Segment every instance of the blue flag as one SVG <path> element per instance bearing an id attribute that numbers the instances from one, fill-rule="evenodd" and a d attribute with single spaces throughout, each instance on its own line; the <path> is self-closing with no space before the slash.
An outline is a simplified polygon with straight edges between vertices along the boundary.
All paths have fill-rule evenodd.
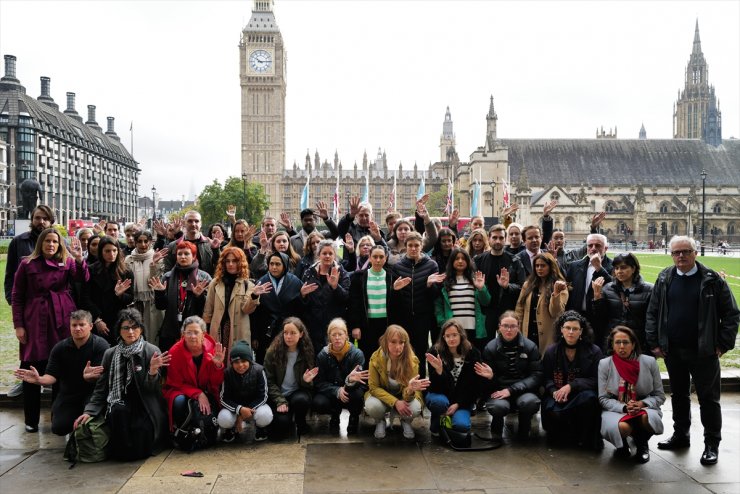
<path id="1" fill-rule="evenodd" d="M 417 200 L 421 199 L 425 194 L 425 182 L 423 174 L 421 180 L 417 193 Z"/>
<path id="2" fill-rule="evenodd" d="M 307 177 L 307 181 L 304 187 L 301 195 L 300 204 L 300 209 L 303 210 L 308 208 L 309 206 L 309 180 Z"/>
<path id="3" fill-rule="evenodd" d="M 477 182 L 475 182 L 473 188 L 473 194 L 471 203 L 470 216 L 472 217 L 478 215 L 479 211 L 478 207 L 480 199 L 480 184 Z"/>

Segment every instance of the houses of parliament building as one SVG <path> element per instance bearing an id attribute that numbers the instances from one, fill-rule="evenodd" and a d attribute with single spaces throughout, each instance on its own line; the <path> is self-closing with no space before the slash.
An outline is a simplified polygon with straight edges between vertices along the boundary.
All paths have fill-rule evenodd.
<path id="1" fill-rule="evenodd" d="M 250 180 L 264 184 L 274 214 L 286 210 L 296 219 L 302 190 L 310 174 L 310 198 L 331 199 L 339 177 L 340 204 L 345 211 L 349 195 L 361 195 L 369 174 L 369 198 L 381 223 L 395 182 L 397 195 L 396 210 L 411 216 L 419 184 L 424 176 L 427 193 L 445 189 L 451 177 L 455 191 L 455 202 L 462 215 L 468 215 L 475 181 L 481 179 L 480 212 L 485 217 L 498 217 L 503 204 L 503 180 L 510 184 L 510 199 L 520 206 L 516 221 L 525 224 L 538 222 L 545 201 L 559 200 L 554 226 L 577 235 L 587 233 L 591 215 L 602 210 L 609 212 L 602 226 L 610 237 L 645 241 L 681 233 L 700 236 L 702 212 L 702 186 L 705 186 L 706 241 L 724 240 L 739 241 L 740 218 L 740 140 L 722 138 L 721 114 L 714 88 L 709 82 L 708 66 L 701 49 L 698 21 L 682 88 L 673 108 L 673 139 L 649 139 L 643 126 L 635 139 L 617 138 L 617 131 L 597 130 L 594 139 L 508 139 L 497 134 L 497 116 L 492 95 L 487 101 L 486 128 L 481 145 L 462 162 L 457 153 L 450 109 L 445 112 L 439 144 L 439 160 L 425 170 L 414 166 L 391 165 L 382 148 L 370 159 L 365 151 L 361 163 L 345 164 L 335 152 L 332 160 L 307 152 L 304 163 L 286 167 L 285 145 L 286 49 L 273 12 L 273 0 L 255 0 L 252 15 L 241 33 L 240 54 L 241 116 L 241 168 Z"/>

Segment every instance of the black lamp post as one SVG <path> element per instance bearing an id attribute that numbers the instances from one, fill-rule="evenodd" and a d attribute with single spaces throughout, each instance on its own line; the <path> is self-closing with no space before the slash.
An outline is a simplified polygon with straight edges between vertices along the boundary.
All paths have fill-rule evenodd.
<path id="1" fill-rule="evenodd" d="M 247 219 L 247 198 L 246 194 L 247 176 L 246 172 L 242 172 L 243 190 L 243 203 L 244 207 L 243 218 Z"/>
<path id="2" fill-rule="evenodd" d="M 347 202 L 347 208 L 346 212 L 349 212 L 350 210 L 350 198 L 351 194 L 349 190 L 347 190 L 345 194 Z"/>
<path id="3" fill-rule="evenodd" d="M 707 174 L 706 170 L 703 168 L 701 172 L 702 184 L 702 214 L 701 237 L 701 256 L 705 256 L 705 215 L 706 211 L 705 200 L 706 202 L 705 186 Z"/>
<path id="4" fill-rule="evenodd" d="M 151 193 L 152 191 L 152 227 L 154 226 L 153 223 L 156 219 L 156 187 L 152 185 Z"/>

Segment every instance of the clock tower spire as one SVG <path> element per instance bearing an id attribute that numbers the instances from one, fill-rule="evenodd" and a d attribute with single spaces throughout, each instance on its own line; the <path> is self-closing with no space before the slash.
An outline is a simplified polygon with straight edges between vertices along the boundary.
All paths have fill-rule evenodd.
<path id="1" fill-rule="evenodd" d="M 286 55 L 282 37 L 273 12 L 273 0 L 254 0 L 251 17 L 242 31 L 239 46 L 241 101 L 241 171 L 249 176 L 251 181 L 263 184 L 268 197 L 278 210 L 281 206 L 276 203 L 279 196 L 279 187 L 285 167 L 285 101 L 287 84 L 286 79 Z"/>

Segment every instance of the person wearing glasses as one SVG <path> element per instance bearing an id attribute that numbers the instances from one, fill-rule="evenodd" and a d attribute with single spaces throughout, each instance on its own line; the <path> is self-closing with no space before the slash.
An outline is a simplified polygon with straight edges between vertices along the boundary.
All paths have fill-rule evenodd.
<path id="1" fill-rule="evenodd" d="M 160 278 L 163 265 L 162 261 L 169 251 L 165 248 L 156 251 L 152 249 L 153 239 L 151 232 L 144 230 L 132 233 L 135 246 L 135 250 L 124 259 L 126 269 L 133 274 L 133 302 L 135 307 L 141 313 L 144 320 L 144 325 L 147 331 L 144 335 L 147 341 L 158 345 L 157 333 L 162 324 L 164 313 L 156 308 L 154 291 L 149 285 L 149 279 L 153 277 Z"/>
<path id="2" fill-rule="evenodd" d="M 600 361 L 598 369 L 598 389 L 599 401 L 602 407 L 601 422 L 601 435 L 616 447 L 614 454 L 619 458 L 630 459 L 631 453 L 626 437 L 632 436 L 636 446 L 636 453 L 631 459 L 637 463 L 646 463 L 650 459 L 648 441 L 654 435 L 663 433 L 662 413 L 660 408 L 666 399 L 656 359 L 642 354 L 639 341 L 633 331 L 625 326 L 617 326 L 610 333 L 607 340 L 610 356 Z"/>
<path id="3" fill-rule="evenodd" d="M 604 448 L 600 432 L 600 421 L 601 409 L 597 394 L 597 384 L 598 366 L 603 354 L 599 347 L 593 344 L 593 332 L 587 320 L 576 311 L 566 311 L 554 322 L 555 343 L 547 348 L 543 355 L 544 391 L 542 403 L 542 424 L 547 434 L 548 443 L 559 445 L 578 445 L 598 452 Z"/>
<path id="4" fill-rule="evenodd" d="M 475 372 L 483 378 L 484 394 L 487 398 L 486 409 L 492 417 L 491 428 L 491 442 L 502 445 L 504 418 L 511 412 L 518 412 L 518 440 L 525 441 L 529 438 L 531 419 L 540 408 L 540 399 L 538 395 L 543 376 L 540 355 L 537 345 L 522 334 L 520 330 L 520 321 L 515 311 L 504 311 L 499 320 L 499 335 L 485 346 L 481 363 L 475 363 Z"/>
<path id="5" fill-rule="evenodd" d="M 162 399 L 160 371 L 170 363 L 171 356 L 142 338 L 143 323 L 141 314 L 134 309 L 123 309 L 114 327 L 119 338 L 118 343 L 105 352 L 102 363 L 103 371 L 96 383 L 95 388 L 82 414 L 74 422 L 75 429 L 94 418 L 102 417 L 110 427 L 109 454 L 117 460 L 127 461 L 148 457 L 165 445 L 167 420 Z"/>
<path id="6" fill-rule="evenodd" d="M 671 387 L 674 433 L 670 438 L 657 444 L 659 449 L 672 450 L 687 448 L 690 444 L 689 433 L 691 422 L 690 399 L 690 386 L 693 381 L 699 403 L 701 420 L 704 430 L 705 447 L 700 459 L 702 465 L 712 465 L 718 462 L 718 449 L 721 439 L 722 417 L 720 402 L 720 368 L 719 357 L 734 347 L 740 319 L 740 312 L 728 284 L 719 274 L 697 261 L 696 243 L 691 237 L 675 236 L 668 242 L 674 265 L 666 268 L 658 275 L 647 311 L 645 331 L 648 345 L 656 357 L 665 359 Z"/>

